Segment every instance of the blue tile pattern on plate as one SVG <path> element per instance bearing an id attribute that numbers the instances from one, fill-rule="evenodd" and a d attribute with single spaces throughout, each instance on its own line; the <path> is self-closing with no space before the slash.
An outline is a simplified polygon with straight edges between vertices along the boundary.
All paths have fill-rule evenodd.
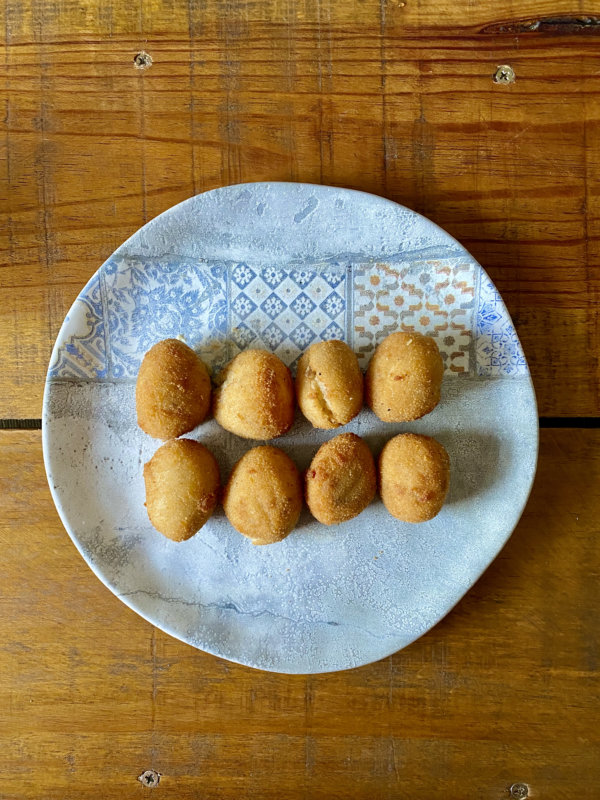
<path id="1" fill-rule="evenodd" d="M 499 293 L 487 275 L 482 274 L 480 287 L 476 326 L 476 338 L 477 375 L 489 377 L 523 375 L 528 374 L 528 366 L 514 327 Z"/>
<path id="2" fill-rule="evenodd" d="M 257 334 L 248 327 L 244 322 L 232 329 L 232 339 L 239 348 L 240 350 L 248 348 L 256 338 Z"/>
<path id="3" fill-rule="evenodd" d="M 105 308 L 108 320 L 110 357 L 110 373 L 113 378 L 135 378 L 144 354 L 154 343 L 177 333 L 191 346 L 200 351 L 212 340 L 225 337 L 227 330 L 225 266 L 199 264 L 176 259 L 160 261 L 141 261 L 132 258 L 125 260 L 110 260 L 103 266 L 102 277 L 106 295 Z"/>
<path id="4" fill-rule="evenodd" d="M 57 359 L 50 365 L 48 376 L 53 379 L 67 379 L 74 380 L 90 378 L 100 380 L 107 377 L 106 341 L 105 328 L 99 274 L 95 273 L 76 301 L 67 319 L 70 324 L 71 332 L 67 340 L 59 350 Z"/>
<path id="5" fill-rule="evenodd" d="M 348 322 L 354 330 L 350 341 L 365 366 L 377 341 L 400 324 L 407 329 L 420 329 L 435 337 L 450 369 L 468 371 L 470 324 L 468 318 L 475 290 L 472 265 L 446 260 L 427 264 L 439 276 L 434 283 L 420 262 L 381 269 L 376 265 L 334 263 L 326 268 L 260 268 L 243 263 L 227 264 L 128 259 L 110 259 L 81 293 L 69 318 L 69 334 L 49 372 L 52 379 L 105 379 L 134 378 L 144 353 L 158 340 L 179 334 L 218 370 L 237 350 L 261 346 L 276 352 L 293 369 L 301 352 L 315 340 L 347 339 Z M 483 273 L 475 300 L 477 311 L 475 323 L 476 373 L 482 377 L 527 375 L 527 364 L 516 333 L 501 298 L 490 279 Z M 347 309 L 347 281 L 354 282 L 354 308 Z M 446 285 L 455 293 L 444 295 Z M 446 319 L 451 314 L 451 331 Z M 226 347 L 229 338 L 234 347 Z"/>
<path id="6" fill-rule="evenodd" d="M 263 303 L 261 306 L 261 310 L 271 319 L 275 319 L 280 313 L 282 313 L 285 307 L 280 298 L 273 292 Z"/>
<path id="7" fill-rule="evenodd" d="M 227 333 L 226 266 L 187 262 L 176 259 L 160 260 L 110 259 L 93 278 L 77 300 L 68 320 L 68 336 L 49 372 L 52 379 L 131 379 L 136 377 L 143 356 L 154 343 L 168 337 L 180 336 L 212 364 L 220 367 L 227 356 L 224 343 Z M 250 305 L 246 314 L 254 309 Z"/>
<path id="8" fill-rule="evenodd" d="M 347 327 L 346 284 L 348 266 L 339 262 L 324 269 L 293 269 L 268 266 L 262 269 L 246 264 L 232 265 L 230 273 L 230 336 L 240 350 L 249 347 L 267 348 L 278 354 L 286 364 L 293 367 L 302 351 L 314 341 L 335 338 L 344 339 Z"/>

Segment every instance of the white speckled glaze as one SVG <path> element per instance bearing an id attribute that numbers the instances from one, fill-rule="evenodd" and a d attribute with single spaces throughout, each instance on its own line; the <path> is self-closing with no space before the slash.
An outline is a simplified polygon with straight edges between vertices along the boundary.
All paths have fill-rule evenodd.
<path id="1" fill-rule="evenodd" d="M 538 433 L 536 402 L 524 355 L 504 304 L 486 273 L 456 241 L 427 219 L 390 201 L 365 193 L 305 184 L 265 183 L 233 186 L 196 196 L 158 216 L 123 244 L 91 279 L 70 311 L 57 338 L 47 378 L 43 415 L 44 457 L 51 491 L 66 529 L 92 570 L 118 597 L 153 624 L 196 647 L 256 668 L 289 673 L 316 673 L 350 668 L 380 659 L 410 643 L 438 622 L 475 582 L 508 539 L 524 508 L 535 473 Z M 272 349 L 293 369 L 302 350 L 317 339 L 343 338 L 355 349 L 364 368 L 378 340 L 401 326 L 435 336 L 447 368 L 441 404 L 428 416 L 414 424 L 383 424 L 367 408 L 345 429 L 363 436 L 377 455 L 386 439 L 403 430 L 432 434 L 447 446 L 453 473 L 448 500 L 438 518 L 420 525 L 402 524 L 388 515 L 378 498 L 355 520 L 326 529 L 304 511 L 297 529 L 282 543 L 257 548 L 231 528 L 221 509 L 192 540 L 174 544 L 154 531 L 145 515 L 142 467 L 160 444 L 136 428 L 134 382 L 142 356 L 156 340 L 182 336 L 215 370 L 246 346 Z M 187 435 L 205 443 L 217 456 L 224 481 L 240 455 L 255 444 L 226 433 L 212 419 Z M 321 443 L 341 431 L 316 431 L 298 414 L 292 431 L 277 442 L 304 470 Z"/>

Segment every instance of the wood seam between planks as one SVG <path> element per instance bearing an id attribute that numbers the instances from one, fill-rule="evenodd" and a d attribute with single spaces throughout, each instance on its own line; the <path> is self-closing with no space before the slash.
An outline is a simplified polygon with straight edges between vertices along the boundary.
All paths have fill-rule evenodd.
<path id="1" fill-rule="evenodd" d="M 547 417 L 543 416 L 539 418 L 539 428 L 600 428 L 600 417 L 593 417 L 589 416 L 581 417 L 563 417 L 557 416 Z M 42 428 L 42 419 L 0 419 L 0 430 L 37 430 Z"/>

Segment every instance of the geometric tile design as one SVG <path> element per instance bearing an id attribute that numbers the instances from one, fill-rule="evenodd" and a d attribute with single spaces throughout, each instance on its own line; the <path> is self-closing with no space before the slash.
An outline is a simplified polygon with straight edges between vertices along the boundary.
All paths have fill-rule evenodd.
<path id="1" fill-rule="evenodd" d="M 231 338 L 239 350 L 249 347 L 265 348 L 274 352 L 289 366 L 294 368 L 302 351 L 315 340 L 345 338 L 346 322 L 346 265 L 333 265 L 326 270 L 277 268 L 271 267 L 257 269 L 246 264 L 237 264 L 230 268 L 229 306 Z"/>
<path id="2" fill-rule="evenodd" d="M 354 346 L 361 366 L 365 368 L 376 345 L 389 334 L 397 330 L 418 331 L 434 338 L 442 355 L 447 375 L 468 374 L 474 371 L 473 332 L 477 265 L 462 258 L 447 258 L 441 262 L 436 260 L 378 264 L 376 270 L 370 265 L 362 265 L 354 271 L 354 310 L 353 314 Z"/>
<path id="3" fill-rule="evenodd" d="M 499 294 L 488 277 L 479 278 L 480 268 L 466 257 L 449 257 L 437 260 L 416 260 L 387 263 L 336 263 L 310 268 L 257 267 L 244 263 L 203 263 L 169 258 L 162 260 L 110 259 L 84 289 L 67 318 L 67 337 L 50 369 L 51 378 L 109 380 L 135 378 L 144 354 L 156 341 L 179 335 L 216 371 L 242 350 L 252 346 L 275 352 L 293 370 L 301 353 L 315 340 L 347 339 L 364 370 L 376 345 L 388 334 L 397 330 L 419 331 L 435 338 L 443 358 L 446 375 L 497 376 L 527 374 L 526 360 Z"/>
<path id="4" fill-rule="evenodd" d="M 524 354 L 513 325 L 508 316 L 503 302 L 493 283 L 489 278 L 482 276 L 479 294 L 476 324 L 476 348 L 477 374 L 481 376 L 492 376 L 528 374 L 528 369 Z"/>

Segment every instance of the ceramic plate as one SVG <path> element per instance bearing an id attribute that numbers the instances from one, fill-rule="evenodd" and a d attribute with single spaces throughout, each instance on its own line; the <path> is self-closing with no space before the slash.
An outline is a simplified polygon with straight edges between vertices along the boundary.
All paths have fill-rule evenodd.
<path id="1" fill-rule="evenodd" d="M 535 472 L 538 431 L 536 404 L 526 361 L 509 315 L 492 281 L 463 247 L 429 220 L 386 199 L 359 192 L 306 184 L 264 183 L 233 186 L 202 194 L 173 207 L 140 229 L 103 264 L 75 301 L 59 333 L 48 372 L 43 413 L 44 456 L 50 486 L 63 524 L 92 570 L 126 604 L 159 628 L 195 647 L 253 667 L 280 672 L 313 673 L 345 669 L 380 659 L 412 642 L 438 622 L 470 588 L 505 543 L 522 513 Z M 376 343 L 400 327 L 434 336 L 446 363 L 442 402 L 430 415 L 412 424 L 383 424 L 366 408 L 345 430 L 357 432 L 378 453 L 384 442 L 402 430 L 433 434 L 449 451 L 453 471 L 448 501 L 437 519 L 417 526 L 394 521 L 377 498 L 358 519 L 327 529 L 304 511 L 297 529 L 282 543 L 257 548 L 230 527 L 221 509 L 191 541 L 173 544 L 153 530 L 145 513 L 142 468 L 160 445 L 136 427 L 134 382 L 143 354 L 161 338 L 182 337 L 215 371 L 246 347 L 272 349 L 293 371 L 301 352 L 314 341 L 334 338 L 347 340 L 365 369 Z M 255 443 L 236 438 L 210 420 L 188 435 L 205 443 L 216 455 L 225 481 L 235 461 Z M 315 430 L 298 414 L 291 432 L 275 442 L 305 469 L 320 444 L 337 432 Z"/>

